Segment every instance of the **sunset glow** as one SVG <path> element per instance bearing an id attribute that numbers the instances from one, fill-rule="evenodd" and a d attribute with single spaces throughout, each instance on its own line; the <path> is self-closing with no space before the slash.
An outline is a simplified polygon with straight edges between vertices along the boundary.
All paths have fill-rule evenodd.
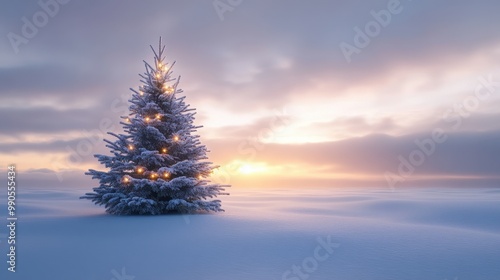
<path id="1" fill-rule="evenodd" d="M 473 280 L 500 279 L 500 234 L 500 0 L 465 1 L 366 0 L 362 1 L 260 1 L 228 0 L 194 1 L 93 1 L 39 0 L 35 1 L 4 1 L 0 13 L 0 170 L 2 181 L 0 247 L 4 258 L 0 279 L 90 280 L 205 279 L 232 280 L 280 279 L 338 279 L 342 280 L 379 279 Z"/>
<path id="2" fill-rule="evenodd" d="M 267 171 L 267 169 L 265 165 L 256 163 L 244 163 L 238 168 L 238 172 L 242 174 L 248 174 L 263 173 Z"/>
<path id="3" fill-rule="evenodd" d="M 18 45 L 19 54 L 15 56 L 11 44 L 4 44 L 1 57 L 4 65 L 0 107 L 3 120 L 0 153 L 4 161 L 15 162 L 25 170 L 24 178 L 40 178 L 38 170 L 53 174 L 46 184 L 63 184 L 69 174 L 80 174 L 81 184 L 86 185 L 83 173 L 89 168 L 102 169 L 92 155 L 109 153 L 104 139 L 111 139 L 107 131 L 119 134 L 124 131 L 119 121 L 130 123 L 133 118 L 129 114 L 130 87 L 145 96 L 140 77 L 143 59 L 158 69 L 153 71 L 154 79 L 162 79 L 175 60 L 174 77 L 182 74 L 182 81 L 166 81 L 163 93 L 184 97 L 191 109 L 196 109 L 195 124 L 203 126 L 195 132 L 210 151 L 208 161 L 220 166 L 224 176 L 247 183 L 258 179 L 260 187 L 269 183 L 283 186 L 302 185 L 301 181 L 314 180 L 317 185 L 344 184 L 387 185 L 387 177 L 397 179 L 398 184 L 410 184 L 421 179 L 433 185 L 465 178 L 478 184 L 498 185 L 498 143 L 500 139 L 499 111 L 500 47 L 495 23 L 498 19 L 495 9 L 485 9 L 473 3 L 465 3 L 447 14 L 432 14 L 422 23 L 420 13 L 435 11 L 435 6 L 419 2 L 405 3 L 403 11 L 364 47 L 347 57 L 339 47 L 343 43 L 356 45 L 354 26 L 362 28 L 371 21 L 370 11 L 385 8 L 385 3 L 373 3 L 364 5 L 347 4 L 340 8 L 326 1 L 312 4 L 302 3 L 286 8 L 272 5 L 260 23 L 268 28 L 253 28 L 249 18 L 235 15 L 262 10 L 261 4 L 249 2 L 223 22 L 213 13 L 211 3 L 200 4 L 199 9 L 205 13 L 200 22 L 181 16 L 175 8 L 152 11 L 151 18 L 159 12 L 157 28 L 152 29 L 151 22 L 123 22 L 119 25 L 101 20 L 88 22 L 90 30 L 104 30 L 116 39 L 104 42 L 99 32 L 90 32 L 72 20 L 60 26 L 49 24 L 31 43 Z M 166 58 L 163 64 L 148 59 L 149 44 L 154 44 L 161 35 L 166 45 Z M 314 20 L 306 27 L 296 19 L 296 11 L 315 11 Z M 153 111 L 141 117 L 147 126 L 169 118 Z M 82 49 L 67 48 L 59 36 L 64 29 L 80 35 L 72 38 L 71 45 Z M 17 14 L 4 26 L 5 30 L 19 30 L 23 14 Z M 81 14 L 79 10 L 68 5 L 65 9 L 65 19 Z M 96 4 L 88 6 L 88 16 L 102 9 Z M 437 142 L 432 139 L 435 130 L 443 135 L 443 141 Z M 235 36 L 233 27 L 239 27 L 247 36 Z M 146 30 L 131 39 L 129 30 Z M 187 13 L 194 7 L 179 3 L 184 8 Z M 186 141 L 177 136 L 165 141 Z M 465 32 L 461 24 L 476 32 Z M 159 147 L 159 154 L 171 153 Z M 128 42 L 118 48 L 116 42 Z M 130 150 L 138 150 L 131 141 Z"/>

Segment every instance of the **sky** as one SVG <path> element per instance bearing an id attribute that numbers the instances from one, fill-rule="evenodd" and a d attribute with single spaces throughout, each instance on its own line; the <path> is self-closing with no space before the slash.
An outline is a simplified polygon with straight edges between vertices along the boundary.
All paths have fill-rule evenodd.
<path id="1" fill-rule="evenodd" d="M 412 186 L 499 186 L 500 179 L 500 22 L 498 1 L 415 1 L 407 0 L 343 1 L 251 0 L 161 1 L 113 1 L 41 0 L 37 1 L 8 1 L 0 12 L 0 167 L 16 164 L 22 184 L 32 187 L 93 188 L 98 184 L 83 174 L 89 168 L 103 169 L 92 155 L 109 153 L 102 140 L 108 131 L 121 132 L 120 116 L 126 115 L 131 90 L 140 86 L 139 74 L 144 72 L 144 60 L 151 62 L 153 57 L 149 45 L 157 46 L 160 35 L 166 45 L 167 62 L 176 61 L 174 74 L 183 76 L 180 85 L 189 104 L 197 110 L 195 124 L 205 126 L 197 132 L 209 150 L 209 160 L 220 166 L 211 180 L 237 187 L 331 187 L 375 186 L 389 188 Z"/>

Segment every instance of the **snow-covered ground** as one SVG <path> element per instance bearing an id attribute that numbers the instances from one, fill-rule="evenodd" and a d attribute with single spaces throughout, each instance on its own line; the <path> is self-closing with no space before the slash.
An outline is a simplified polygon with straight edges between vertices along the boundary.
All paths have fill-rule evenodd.
<path id="1" fill-rule="evenodd" d="M 175 215 L 147 217 L 122 217 L 103 214 L 104 209 L 77 198 L 87 190 L 29 190 L 25 188 L 18 193 L 17 256 L 16 273 L 7 272 L 6 226 L 0 232 L 0 249 L 2 256 L 0 279 L 98 280 L 153 280 L 212 279 L 222 280 L 309 279 L 370 280 L 379 279 L 410 280 L 465 280 L 500 279 L 500 189 L 448 188 L 418 188 L 390 190 L 369 188 L 337 189 L 230 189 L 231 195 L 222 197 L 226 213 L 198 215 Z M 5 196 L 0 196 L 0 211 L 3 222 L 7 225 Z"/>

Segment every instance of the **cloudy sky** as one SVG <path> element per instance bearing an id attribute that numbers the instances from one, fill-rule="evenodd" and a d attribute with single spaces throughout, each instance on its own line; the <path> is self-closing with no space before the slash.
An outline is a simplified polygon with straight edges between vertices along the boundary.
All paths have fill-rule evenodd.
<path id="1" fill-rule="evenodd" d="M 500 185 L 500 173 L 500 3 L 496 1 L 413 1 L 409 0 L 353 1 L 242 0 L 170 1 L 116 1 L 42 0 L 38 1 L 7 1 L 0 11 L 0 145 L 1 169 L 15 162 L 22 183 L 36 187 L 92 187 L 96 185 L 82 173 L 89 168 L 101 168 L 91 154 L 108 152 L 101 140 L 109 125 L 112 131 L 120 131 L 119 116 L 126 114 L 130 87 L 138 88 L 144 60 L 153 61 L 149 44 L 156 46 L 160 35 L 167 46 L 167 60 L 176 62 L 174 74 L 182 76 L 181 86 L 191 106 L 198 110 L 196 123 L 205 127 L 198 131 L 210 151 L 210 160 L 222 166 L 212 180 L 238 187 L 259 186 L 297 187 L 374 185 L 383 187 L 453 185 Z"/>

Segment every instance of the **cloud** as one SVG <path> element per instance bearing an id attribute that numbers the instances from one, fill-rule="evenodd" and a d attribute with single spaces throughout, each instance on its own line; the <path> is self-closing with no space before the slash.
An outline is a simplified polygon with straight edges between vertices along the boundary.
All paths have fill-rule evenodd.
<path id="1" fill-rule="evenodd" d="M 15 55 L 6 36 L 7 32 L 21 33 L 22 17 L 28 18 L 41 9 L 36 2 L 9 2 L 0 13 L 0 27 L 4 38 L 0 42 L 0 111 L 2 138 L 12 136 L 20 141 L 0 143 L 0 153 L 10 156 L 28 151 L 41 154 L 65 152 L 67 146 L 75 147 L 86 138 L 78 133 L 98 129 L 101 120 L 107 118 L 117 125 L 119 112 L 112 109 L 113 102 L 139 83 L 138 73 L 143 71 L 142 59 L 152 60 L 148 44 L 155 45 L 160 34 L 167 45 L 167 61 L 177 60 L 174 75 L 182 74 L 181 86 L 188 97 L 187 101 L 203 112 L 200 121 L 209 123 L 204 134 L 216 160 L 227 162 L 238 157 L 260 159 L 275 165 L 290 162 L 303 166 L 319 165 L 329 172 L 348 172 L 376 174 L 398 167 L 398 154 L 405 156 L 415 148 L 414 140 L 428 137 L 429 128 L 440 126 L 436 121 L 448 107 L 474 91 L 477 76 L 497 72 L 500 61 L 500 38 L 497 30 L 500 20 L 496 12 L 500 6 L 497 1 L 455 1 L 453 5 L 443 2 L 401 0 L 403 11 L 392 17 L 391 21 L 349 65 L 338 48 L 341 41 L 352 43 L 356 26 L 361 28 L 374 17 L 369 12 L 386 8 L 388 1 L 292 1 L 245 1 L 220 20 L 211 2 L 171 1 L 69 2 Z M 498 97 L 494 97 L 463 122 L 460 131 L 449 131 L 449 138 L 418 170 L 419 174 L 462 174 L 493 175 L 498 153 Z M 277 140 L 298 137 L 302 144 L 245 142 L 268 128 L 273 119 L 268 110 L 286 106 L 295 109 L 283 134 L 276 134 Z M 33 135 L 43 136 L 44 140 L 33 139 Z M 84 164 L 90 163 L 92 159 L 84 158 Z M 310 143 L 313 135 L 321 135 Z"/>
<path id="2" fill-rule="evenodd" d="M 373 121 L 367 120 L 367 118 L 363 116 L 354 116 L 350 117 L 340 117 L 331 121 L 312 123 L 302 128 L 303 131 L 309 131 L 309 133 L 315 133 L 322 132 L 328 139 L 347 139 L 352 137 L 368 135 L 374 133 L 381 133 L 391 135 L 400 128 L 391 117 L 386 117 Z"/>
<path id="3" fill-rule="evenodd" d="M 442 65 L 445 58 L 448 63 L 498 43 L 493 23 L 498 21 L 493 7 L 499 4 L 493 1 L 484 1 L 478 4 L 461 1 L 452 7 L 443 4 L 401 1 L 405 8 L 362 53 L 356 63 L 346 64 L 337 46 L 344 40 L 352 40 L 354 26 L 361 26 L 372 19 L 369 11 L 386 8 L 387 1 L 337 3 L 328 1 L 307 2 L 293 1 L 271 4 L 258 1 L 241 4 L 221 23 L 211 3 L 174 3 L 152 2 L 148 4 L 129 2 L 113 5 L 106 3 L 83 4 L 71 1 L 59 13 L 24 49 L 42 57 L 44 63 L 56 61 L 59 66 L 47 67 L 43 73 L 39 70 L 31 70 L 30 60 L 22 51 L 17 58 L 29 62 L 22 64 L 23 69 L 8 69 L 9 77 L 14 76 L 14 80 L 3 86 L 26 93 L 34 88 L 22 89 L 28 86 L 44 89 L 60 90 L 99 84 L 118 89 L 126 78 L 129 82 L 127 87 L 137 83 L 137 72 L 142 70 L 141 59 L 151 57 L 147 44 L 156 44 L 157 36 L 162 34 L 169 47 L 169 57 L 174 56 L 178 61 L 178 72 L 188 77 L 185 87 L 190 88 L 190 84 L 199 85 L 200 89 L 189 92 L 197 98 L 202 98 L 208 91 L 212 97 L 225 99 L 225 110 L 235 110 L 242 106 L 251 107 L 262 106 L 261 99 L 265 97 L 272 106 L 286 102 L 288 96 L 313 85 L 312 80 L 332 80 L 345 87 L 376 82 L 391 74 L 395 68 L 403 68 L 407 65 Z M 21 29 L 21 16 L 30 16 L 38 7 L 34 4 L 11 4 L 15 12 L 2 19 L 12 30 Z M 33 82 L 21 85 L 23 74 L 34 78 Z M 283 62 L 290 63 L 291 67 L 280 67 Z M 128 20 L 132 10 L 135 21 Z M 475 32 L 463 32 L 465 28 Z"/>
<path id="4" fill-rule="evenodd" d="M 248 186 L 262 185 L 297 186 L 301 185 L 316 186 L 369 186 L 381 187 L 385 186 L 384 173 L 389 171 L 397 174 L 397 168 L 400 163 L 399 156 L 408 159 L 408 155 L 419 147 L 413 142 L 417 139 L 424 140 L 428 135 L 414 135 L 402 137 L 390 137 L 382 135 L 370 135 L 370 136 L 338 142 L 295 145 L 287 144 L 268 144 L 251 160 L 265 163 L 272 168 L 277 168 L 283 172 L 260 176 L 246 177 L 234 171 L 230 172 L 229 179 L 231 184 Z M 425 159 L 424 163 L 416 168 L 415 172 L 404 185 L 426 186 L 497 185 L 500 181 L 498 173 L 500 149 L 497 144 L 500 139 L 500 131 L 478 134 L 467 133 L 450 134 L 448 140 L 442 144 L 436 144 L 436 152 Z M 234 143 L 207 141 L 206 144 L 214 151 L 210 155 L 210 159 L 218 163 L 237 158 L 244 158 L 246 155 L 238 155 L 238 150 L 234 144 L 234 151 L 225 155 L 217 151 L 221 145 L 229 145 Z M 82 186 L 83 175 L 79 173 L 72 175 L 63 170 L 59 177 L 68 178 L 76 185 Z M 51 184 L 55 183 L 56 173 L 45 175 L 44 180 L 38 181 L 39 185 L 46 180 Z M 35 174 L 28 174 L 24 177 L 33 179 L 30 184 L 36 185 L 32 176 L 40 177 Z M 225 146 L 224 151 L 229 150 Z"/>
<path id="5" fill-rule="evenodd" d="M 0 112 L 0 118 L 10 121 L 1 122 L 0 127 L 1 132 L 0 135 L 12 136 L 16 135 L 20 136 L 25 133 L 55 133 L 64 131 L 68 132 L 72 132 L 76 131 L 84 133 L 89 133 L 95 130 L 102 131 L 101 127 L 107 130 L 115 130 L 121 126 L 117 123 L 121 120 L 114 115 L 118 113 L 112 113 L 101 111 L 99 115 L 95 114 L 92 109 L 68 109 L 64 110 L 48 107 L 37 107 L 33 108 L 30 107 L 26 108 L 3 108 Z"/>
<path id="6" fill-rule="evenodd" d="M 369 174 L 379 176 L 383 176 L 385 172 L 397 173 L 401 157 L 409 161 L 410 154 L 416 150 L 422 150 L 416 142 L 422 143 L 425 141 L 426 148 L 433 151 L 429 156 L 425 155 L 422 165 L 416 166 L 415 176 L 437 175 L 472 176 L 498 176 L 498 169 L 500 165 L 500 130 L 496 131 L 445 133 L 446 142 L 429 144 L 432 132 L 413 134 L 396 137 L 380 134 L 376 134 L 333 142 L 298 144 L 268 144 L 240 141 L 218 141 L 212 140 L 206 141 L 207 146 L 212 150 L 213 160 L 220 163 L 227 163 L 234 159 L 263 162 L 273 166 L 277 166 L 285 164 L 293 164 L 328 167 L 332 173 Z"/>
<path id="7" fill-rule="evenodd" d="M 247 143 L 242 149 L 241 142 L 233 140 L 207 140 L 203 142 L 212 151 L 209 155 L 210 160 L 222 166 L 222 171 L 228 173 L 220 178 L 229 178 L 231 183 L 249 186 L 253 184 L 268 185 L 272 183 L 283 186 L 298 186 L 299 182 L 313 186 L 342 185 L 346 186 L 363 185 L 381 186 L 386 184 L 384 174 L 390 172 L 397 174 L 401 159 L 411 161 L 410 156 L 412 152 L 425 149 L 434 151 L 425 156 L 422 163 L 414 166 L 415 172 L 408 177 L 410 182 L 404 185 L 428 186 L 433 185 L 465 185 L 469 184 L 496 185 L 500 182 L 498 172 L 500 165 L 500 130 L 480 133 L 474 132 L 447 133 L 445 142 L 429 144 L 430 134 L 415 134 L 397 137 L 382 135 L 374 135 L 333 142 L 301 144 L 271 144 L 251 145 Z M 83 179 L 82 170 L 72 175 L 63 170 L 56 174 L 51 169 L 60 165 L 66 169 L 90 166 L 101 168 L 92 156 L 88 154 L 81 163 L 64 165 L 67 159 L 49 165 L 43 176 L 35 172 L 22 176 L 32 179 L 31 184 L 36 185 L 34 178 L 45 178 L 49 184 L 53 184 L 58 177 L 67 178 L 76 185 L 82 185 L 78 178 Z M 236 169 L 229 167 L 235 160 L 243 162 L 258 162 L 266 165 L 271 173 L 248 178 L 238 173 Z M 53 143 L 54 146 L 45 147 L 46 151 L 57 150 L 57 145 L 76 144 L 72 143 Z M 106 149 L 100 148 L 94 152 L 107 154 Z M 417 142 L 426 143 L 424 149 Z M 40 153 L 44 147 L 35 147 Z"/>
<path id="8" fill-rule="evenodd" d="M 65 91 L 65 94 L 70 96 L 79 92 L 77 91 L 66 91 L 70 88 L 77 89 L 85 85 L 87 82 L 79 77 L 81 71 L 75 71 L 75 68 L 64 65 L 49 65 L 51 64 L 37 65 L 29 65 L 4 68 L 0 68 L 0 90 L 4 93 L 15 93 L 16 97 L 25 98 L 40 98 L 45 97 L 51 92 L 60 94 Z"/>

